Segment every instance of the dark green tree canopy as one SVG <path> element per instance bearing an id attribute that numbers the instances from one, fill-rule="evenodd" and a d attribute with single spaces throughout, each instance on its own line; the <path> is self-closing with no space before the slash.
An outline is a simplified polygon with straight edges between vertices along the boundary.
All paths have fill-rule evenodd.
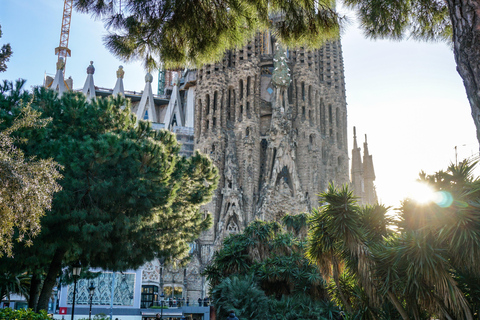
<path id="1" fill-rule="evenodd" d="M 51 211 L 41 219 L 42 231 L 31 248 L 18 248 L 17 254 L 29 258 L 32 264 L 25 268 L 45 270 L 46 275 L 38 305 L 39 309 L 45 308 L 57 276 L 63 266 L 81 259 L 83 267 L 98 267 L 110 270 L 123 270 L 137 267 L 156 257 L 164 257 L 168 260 L 187 258 L 190 244 L 211 224 L 211 218 L 199 211 L 199 207 L 210 200 L 218 180 L 218 174 L 210 159 L 198 153 L 188 159 L 178 155 L 179 147 L 174 135 L 167 131 L 154 131 L 148 122 L 137 122 L 131 112 L 129 102 L 120 97 L 87 101 L 82 93 L 65 92 L 60 99 L 56 92 L 42 88 L 36 88 L 30 98 L 32 108 L 40 113 L 42 119 L 51 119 L 47 125 L 41 128 L 27 128 L 17 133 L 27 140 L 18 144 L 25 154 L 43 159 L 52 158 L 63 166 L 62 190 L 55 195 Z M 5 113 L 0 114 L 6 124 L 20 112 L 18 100 L 14 99 L 4 106 Z"/>
<path id="2" fill-rule="evenodd" d="M 169 66 L 176 66 L 191 63 L 197 65 L 217 61 L 222 58 L 225 50 L 247 43 L 257 31 L 269 29 L 283 42 L 288 45 L 307 45 L 318 48 L 326 39 L 338 36 L 339 26 L 337 16 L 333 9 L 334 2 L 330 0 L 304 0 L 300 1 L 282 0 L 278 1 L 264 0 L 202 0 L 198 1 L 186 0 L 175 1 L 171 0 L 75 0 L 75 9 L 103 18 L 112 32 L 104 38 L 106 45 L 116 56 L 126 60 L 142 58 L 147 68 L 158 68 L 159 58 Z"/>

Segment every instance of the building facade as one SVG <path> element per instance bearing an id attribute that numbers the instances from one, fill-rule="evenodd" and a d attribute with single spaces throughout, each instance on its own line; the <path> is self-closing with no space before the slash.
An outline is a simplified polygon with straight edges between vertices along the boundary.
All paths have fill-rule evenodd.
<path id="1" fill-rule="evenodd" d="M 203 277 L 197 278 L 227 235 L 241 231 L 253 220 L 278 220 L 287 213 L 293 214 L 307 211 L 318 205 L 318 194 L 326 189 L 330 181 L 339 185 L 349 183 L 347 140 L 347 115 L 342 51 L 340 41 L 327 42 L 320 50 L 309 51 L 304 49 L 283 50 L 269 33 L 262 33 L 242 48 L 228 52 L 220 63 L 205 66 L 197 71 L 195 103 L 195 149 L 210 155 L 220 173 L 219 186 L 211 202 L 202 209 L 214 216 L 214 226 L 196 242 L 191 265 L 187 269 L 187 290 L 191 296 L 205 296 L 208 285 Z"/>
<path id="2" fill-rule="evenodd" d="M 211 202 L 202 208 L 205 213 L 211 212 L 215 224 L 191 245 L 191 263 L 183 268 L 165 265 L 158 259 L 147 263 L 139 270 L 133 271 L 135 281 L 126 282 L 133 290 L 124 310 L 142 310 L 158 301 L 158 295 L 163 291 L 166 297 L 182 297 L 193 302 L 208 295 L 208 284 L 202 273 L 225 238 L 230 234 L 242 231 L 248 224 L 256 219 L 271 221 L 281 219 L 286 213 L 293 214 L 309 211 L 318 205 L 318 196 L 332 181 L 338 186 L 349 182 L 349 164 L 347 140 L 347 110 L 341 41 L 329 41 L 317 50 L 296 49 L 286 50 L 276 43 L 274 37 L 267 32 L 259 34 L 242 48 L 229 51 L 221 62 L 204 66 L 200 69 L 161 73 L 166 80 L 160 96 L 153 95 L 151 87 L 153 78 L 149 73 L 145 79 L 145 88 L 142 94 L 136 96 L 132 109 L 138 118 L 151 121 L 154 128 L 171 130 L 176 133 L 184 155 L 189 156 L 195 148 L 209 155 L 219 170 L 220 182 Z M 373 177 L 362 168 L 361 183 L 358 169 L 352 169 L 353 186 L 363 183 L 374 184 L 373 164 L 371 165 Z M 100 93 L 93 83 L 93 65 L 91 65 L 83 91 L 90 99 Z M 113 94 L 123 94 L 123 70 L 119 69 Z M 61 304 L 67 307 L 69 291 L 64 289 Z M 364 164 L 372 163 L 367 148 Z M 359 153 L 355 137 L 353 160 Z M 105 295 L 111 286 L 105 281 Z"/>

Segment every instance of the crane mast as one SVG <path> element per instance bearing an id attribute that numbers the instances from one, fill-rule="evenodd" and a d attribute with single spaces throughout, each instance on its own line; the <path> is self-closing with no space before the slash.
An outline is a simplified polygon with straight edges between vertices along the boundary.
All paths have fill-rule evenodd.
<path id="1" fill-rule="evenodd" d="M 73 4 L 73 0 L 65 0 L 64 5 L 62 23 L 59 47 L 55 48 L 55 54 L 58 55 L 58 61 L 59 63 L 62 57 L 65 64 L 66 64 L 67 57 L 71 56 L 71 51 L 68 47 L 71 19 Z M 65 67 L 62 71 L 65 72 Z"/>

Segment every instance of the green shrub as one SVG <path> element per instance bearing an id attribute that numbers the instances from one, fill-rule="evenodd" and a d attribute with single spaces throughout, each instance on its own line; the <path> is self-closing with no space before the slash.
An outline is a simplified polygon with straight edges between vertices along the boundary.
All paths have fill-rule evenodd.
<path id="1" fill-rule="evenodd" d="M 5 309 L 0 309 L 0 319 L 3 320 L 51 320 L 46 311 L 42 310 L 38 313 L 36 313 L 30 309 L 24 309 L 14 310 L 10 308 L 3 308 Z"/>

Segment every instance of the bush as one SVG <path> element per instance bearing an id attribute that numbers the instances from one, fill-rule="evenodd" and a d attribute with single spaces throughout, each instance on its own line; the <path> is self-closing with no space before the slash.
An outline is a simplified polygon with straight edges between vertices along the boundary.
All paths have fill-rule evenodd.
<path id="1" fill-rule="evenodd" d="M 36 313 L 30 309 L 24 309 L 14 310 L 10 308 L 3 308 L 5 309 L 0 309 L 0 319 L 5 320 L 51 320 L 46 311 L 42 310 L 38 313 Z"/>
<path id="2" fill-rule="evenodd" d="M 252 277 L 237 276 L 233 276 L 224 279 L 220 284 L 215 287 L 212 291 L 213 304 L 217 310 L 217 317 L 220 319 L 225 319 L 231 311 L 235 312 L 237 317 L 241 320 L 253 320 L 268 319 L 268 299 L 265 294 L 257 285 Z"/>

